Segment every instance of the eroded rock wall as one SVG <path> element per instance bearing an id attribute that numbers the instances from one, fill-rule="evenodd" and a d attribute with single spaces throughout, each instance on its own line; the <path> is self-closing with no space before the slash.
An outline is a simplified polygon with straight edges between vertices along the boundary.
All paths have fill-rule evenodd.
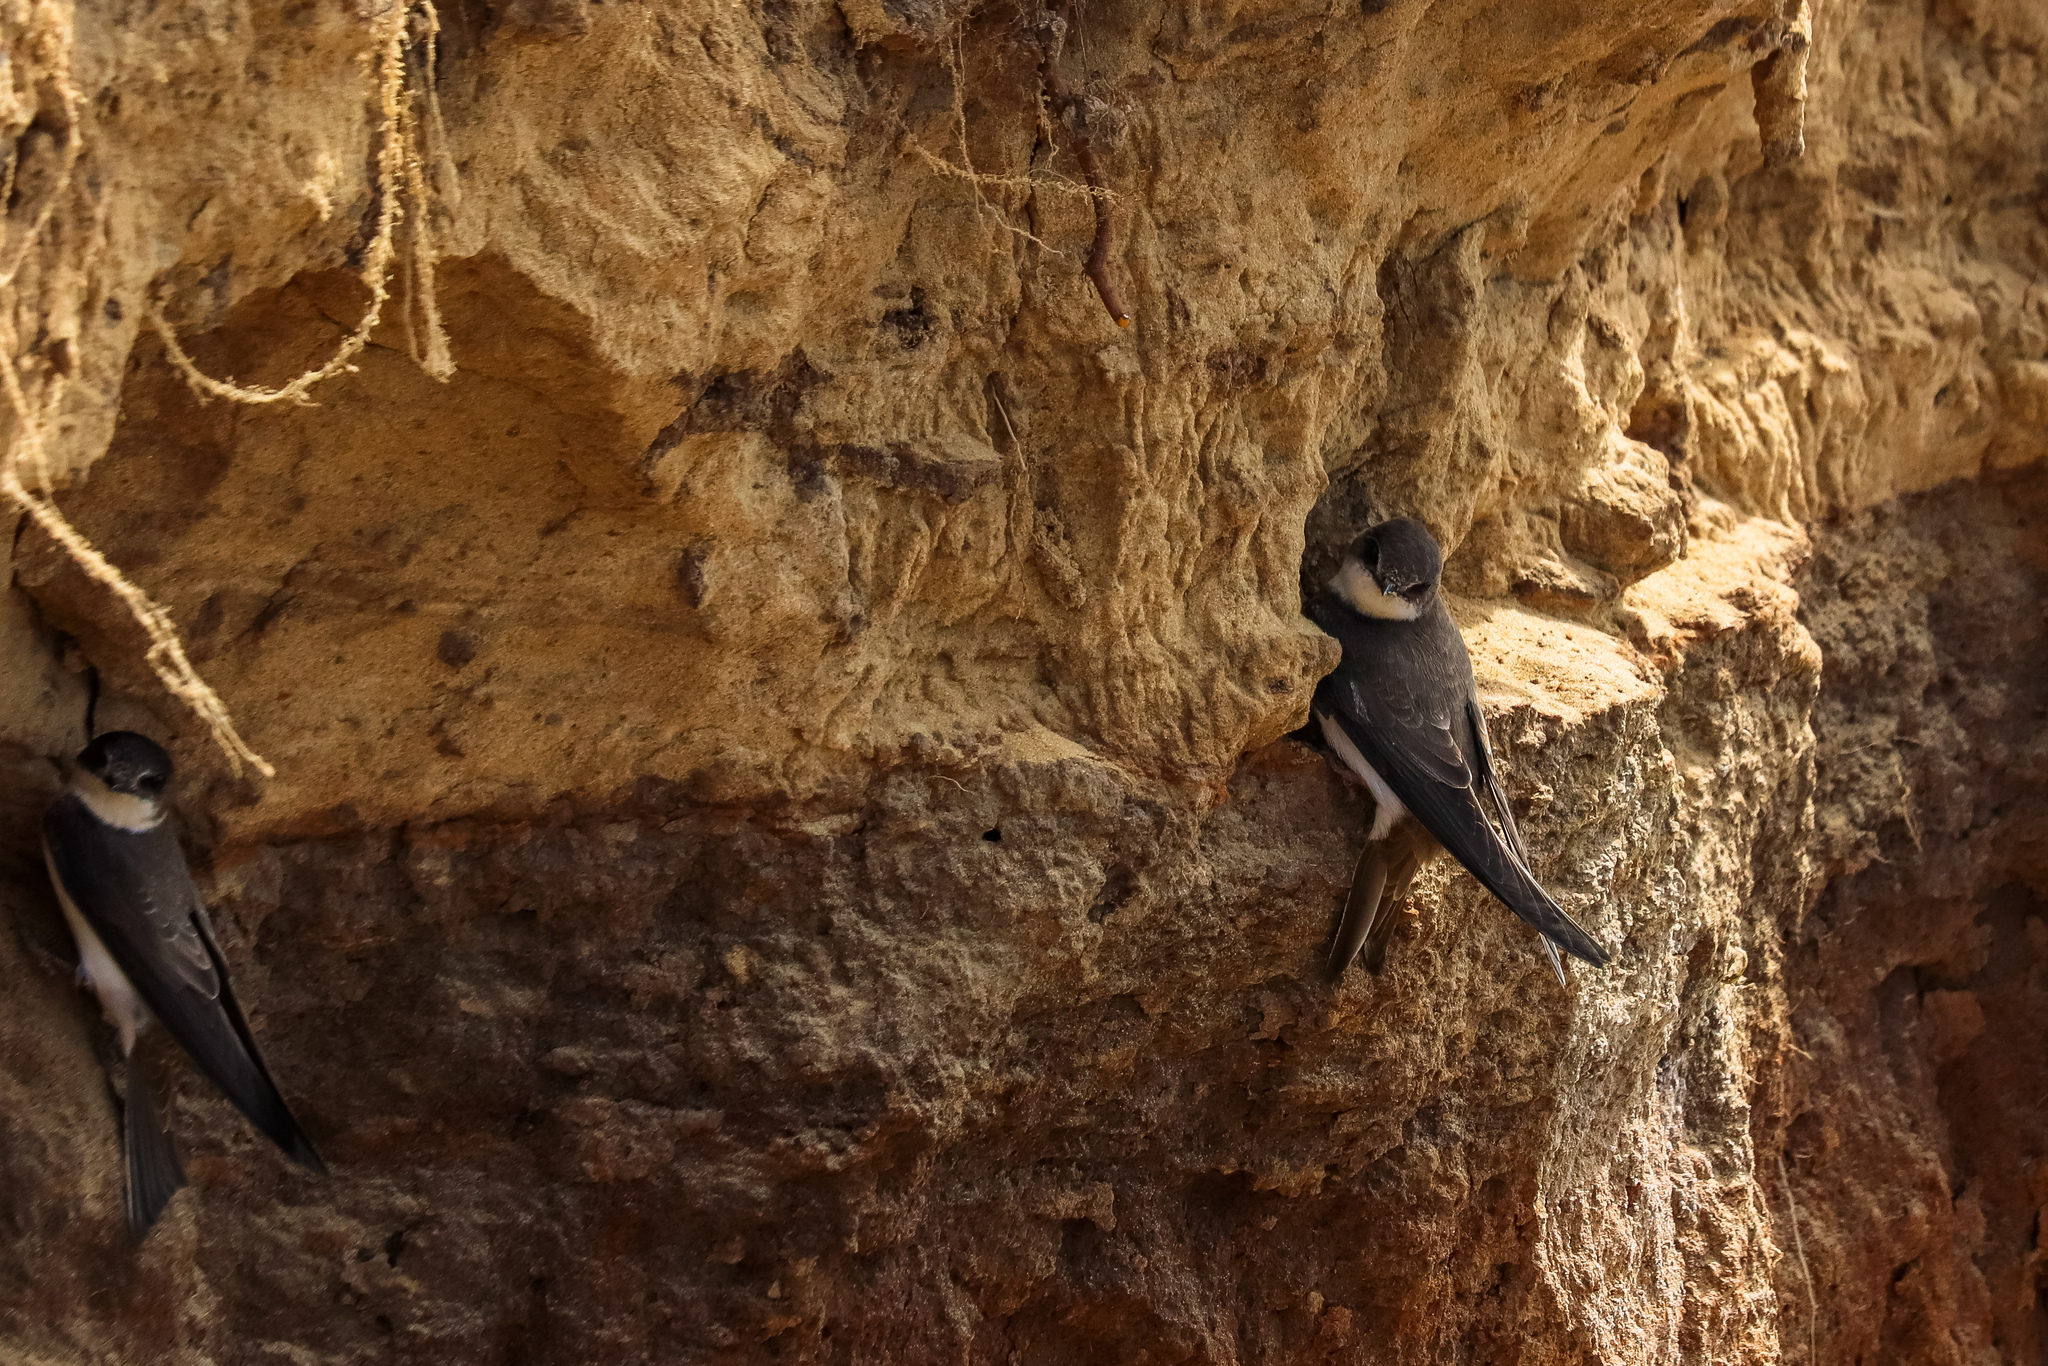
<path id="1" fill-rule="evenodd" d="M 28 6 L 67 23 L 81 114 L 16 77 L 19 164 L 80 139 L 79 185 L 33 242 L 22 365 L 75 372 L 54 450 L 70 515 L 170 609 L 277 780 L 235 779 L 139 666 L 138 632 L 35 530 L 14 537 L 6 629 L 6 959 L 0 1339 L 33 1361 L 2033 1361 L 2042 1349 L 2043 738 L 2042 429 L 2048 417 L 2047 19 L 2025 6 L 1082 5 L 1058 28 L 1032 9 L 947 5 L 451 3 L 442 15 L 426 158 L 454 378 L 422 373 L 423 304 L 404 283 L 373 346 L 309 408 L 199 402 L 139 320 L 155 296 L 209 372 L 274 384 L 322 363 L 362 310 L 374 10 Z M 1298 616 L 1299 595 L 1362 524 L 1418 514 L 1437 531 L 1537 871 L 1617 957 L 1559 990 L 1521 924 L 1446 867 L 1426 877 L 1385 976 L 1324 988 L 1315 969 L 1368 812 L 1290 733 L 1335 649 Z M 123 1240 L 105 1033 L 78 992 L 33 848 L 33 816 L 81 734 L 92 664 L 99 721 L 167 736 L 183 764 L 184 815 L 262 1044 L 338 1175 L 305 1179 L 196 1084 L 180 1100 L 193 1184 L 138 1255 Z M 1138 317 L 1116 328 L 1082 271 L 1097 221 L 1074 150 L 1085 131 L 1114 195 L 1112 273 Z M 1040 101 L 1049 34 L 1077 111 Z"/>

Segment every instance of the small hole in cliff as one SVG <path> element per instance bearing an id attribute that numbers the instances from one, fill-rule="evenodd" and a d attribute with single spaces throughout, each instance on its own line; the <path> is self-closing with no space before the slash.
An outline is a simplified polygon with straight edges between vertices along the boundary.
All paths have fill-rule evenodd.
<path id="1" fill-rule="evenodd" d="M 437 648 L 437 655 L 441 662 L 450 667 L 459 669 L 475 659 L 476 653 L 474 644 L 469 637 L 454 631 L 444 631 L 440 637 Z"/>
<path id="2" fill-rule="evenodd" d="M 1909 1272 L 1914 1264 L 1913 1260 L 1895 1267 L 1891 1277 L 1891 1284 L 1895 1286 L 1901 1282 Z"/>
<path id="3" fill-rule="evenodd" d="M 398 1259 L 405 1249 L 406 1244 L 405 1229 L 396 1230 L 385 1242 L 383 1248 L 388 1265 L 395 1268 Z"/>
<path id="4" fill-rule="evenodd" d="M 1681 228 L 1685 227 L 1689 214 L 1689 204 L 1687 198 L 1681 197 L 1677 200 L 1677 211 L 1679 224 Z"/>
<path id="5" fill-rule="evenodd" d="M 993 828 L 983 833 L 982 839 L 987 842 L 1000 843 L 1002 836 L 999 828 Z"/>

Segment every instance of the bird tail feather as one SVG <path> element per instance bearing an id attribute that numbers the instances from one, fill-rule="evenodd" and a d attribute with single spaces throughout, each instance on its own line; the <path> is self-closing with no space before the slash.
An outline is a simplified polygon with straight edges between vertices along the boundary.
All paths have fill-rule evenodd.
<path id="1" fill-rule="evenodd" d="M 186 1177 L 169 1132 L 143 1053 L 131 1054 L 127 1066 L 123 1143 L 125 1171 L 124 1207 L 130 1232 L 138 1241 L 145 1237 L 174 1193 L 186 1184 Z"/>
<path id="2" fill-rule="evenodd" d="M 1366 940 L 1375 922 L 1388 872 L 1384 842 L 1367 840 L 1357 862 L 1337 933 L 1326 963 L 1326 979 L 1333 983 L 1340 980 Z"/>

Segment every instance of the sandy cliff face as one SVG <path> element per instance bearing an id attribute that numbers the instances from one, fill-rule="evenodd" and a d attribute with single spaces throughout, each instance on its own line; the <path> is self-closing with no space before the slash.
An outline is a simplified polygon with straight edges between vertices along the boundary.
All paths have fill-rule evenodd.
<path id="1" fill-rule="evenodd" d="M 200 401 L 144 319 L 154 299 L 206 372 L 274 386 L 323 363 L 362 315 L 378 210 L 375 8 L 10 4 L 10 317 L 30 391 L 68 385 L 48 442 L 64 510 L 175 617 L 275 781 L 237 777 L 140 664 L 141 633 L 34 527 L 14 536 L 0 621 L 0 889 L 10 990 L 0 1010 L 0 1342 L 32 1361 L 2028 1361 L 2048 1346 L 2039 1227 L 2048 1207 L 2048 556 L 2047 19 L 2030 3 L 1564 6 L 1087 3 L 1061 12 L 937 3 L 448 3 L 435 52 L 407 49 L 431 213 L 412 198 L 384 323 L 313 407 Z M 1290 734 L 1336 650 L 1297 611 L 1349 535 L 1391 513 L 1435 528 L 1537 871 L 1617 959 L 1558 989 L 1523 926 L 1448 867 L 1427 875 L 1383 977 L 1323 987 L 1316 966 L 1370 809 Z M 108 1052 L 42 880 L 32 822 L 82 728 L 92 665 L 100 719 L 170 740 L 195 853 L 263 1047 L 337 1175 L 291 1170 L 196 1081 L 180 1099 L 193 1184 L 138 1256 L 122 1236 Z M 1111 198 L 1106 279 L 1136 317 L 1119 329 L 1085 271 L 1098 224 L 1081 143 Z M 437 381 L 412 229 L 426 219 L 455 374 Z"/>

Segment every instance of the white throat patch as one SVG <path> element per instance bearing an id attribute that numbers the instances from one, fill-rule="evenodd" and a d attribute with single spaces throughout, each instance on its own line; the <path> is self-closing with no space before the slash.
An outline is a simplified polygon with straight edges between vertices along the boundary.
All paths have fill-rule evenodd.
<path id="1" fill-rule="evenodd" d="M 1384 594 L 1356 557 L 1346 557 L 1341 568 L 1329 581 L 1329 586 L 1361 614 L 1384 620 L 1416 620 L 1421 610 L 1418 605 Z"/>
<path id="2" fill-rule="evenodd" d="M 71 787 L 99 819 L 116 828 L 133 833 L 139 833 L 155 828 L 165 817 L 160 801 L 114 792 L 100 777 L 80 768 L 73 776 Z"/>

